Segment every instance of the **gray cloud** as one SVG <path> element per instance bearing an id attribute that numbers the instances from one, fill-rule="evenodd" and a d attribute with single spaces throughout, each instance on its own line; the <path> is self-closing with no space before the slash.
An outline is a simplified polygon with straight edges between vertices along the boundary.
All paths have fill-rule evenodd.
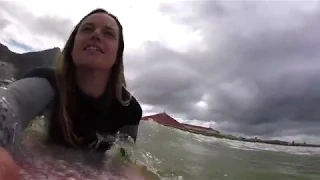
<path id="1" fill-rule="evenodd" d="M 10 22 L 6 19 L 2 17 L 0 17 L 0 30 L 4 29 L 9 23 Z"/>
<path id="2" fill-rule="evenodd" d="M 36 32 L 41 32 L 41 34 L 48 36 L 57 36 L 55 37 L 62 40 L 66 40 L 69 36 L 74 25 L 70 19 L 62 19 L 58 17 L 52 16 L 42 16 L 34 20 L 32 26 Z"/>
<path id="3" fill-rule="evenodd" d="M 45 16 L 37 17 L 35 16 L 30 12 L 17 4 L 13 2 L 5 1 L 0 1 L 0 10 L 2 13 L 3 17 L 7 17 L 16 21 L 24 28 L 35 34 L 40 35 L 48 36 L 56 38 L 59 40 L 66 40 L 72 29 L 73 25 L 72 21 L 69 19 L 63 19 L 59 17 L 53 16 Z M 5 25 L 9 25 L 10 20 L 9 22 L 8 19 L 5 24 Z M 0 30 L 2 25 L 1 21 L 4 22 L 0 19 Z"/>
<path id="4" fill-rule="evenodd" d="M 248 135 L 257 135 L 269 137 L 276 135 L 291 135 L 304 134 L 320 136 L 320 112 L 318 108 L 320 104 L 320 33 L 320 26 L 317 22 L 320 17 L 319 3 L 311 2 L 262 2 L 252 1 L 240 2 L 200 1 L 186 1 L 176 4 L 163 4 L 160 9 L 163 15 L 170 17 L 174 21 L 202 34 L 204 39 L 203 46 L 207 50 L 203 52 L 197 52 L 179 53 L 158 44 L 149 43 L 141 60 L 133 60 L 137 65 L 130 67 L 139 69 L 139 76 L 130 83 L 137 96 L 143 103 L 152 104 L 163 108 L 174 113 L 181 113 L 192 119 L 211 120 L 217 122 L 217 128 L 228 132 L 241 133 Z M 207 95 L 208 111 L 198 111 L 194 105 L 206 94 Z"/>

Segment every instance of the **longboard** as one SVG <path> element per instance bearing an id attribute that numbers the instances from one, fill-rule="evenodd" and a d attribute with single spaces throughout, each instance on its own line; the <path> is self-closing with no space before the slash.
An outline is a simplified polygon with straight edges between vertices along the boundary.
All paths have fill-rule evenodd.
<path id="1" fill-rule="evenodd" d="M 44 143 L 41 139 L 41 135 L 35 131 L 28 131 L 23 137 L 23 142 L 21 147 L 19 148 L 18 153 L 15 159 L 21 170 L 22 179 L 29 180 L 43 180 L 47 179 L 52 180 L 109 180 L 113 179 L 122 180 L 156 180 L 160 178 L 157 175 L 147 169 L 146 167 L 117 159 L 112 157 L 108 157 L 104 154 L 98 154 L 71 149 L 66 149 L 66 148 Z"/>

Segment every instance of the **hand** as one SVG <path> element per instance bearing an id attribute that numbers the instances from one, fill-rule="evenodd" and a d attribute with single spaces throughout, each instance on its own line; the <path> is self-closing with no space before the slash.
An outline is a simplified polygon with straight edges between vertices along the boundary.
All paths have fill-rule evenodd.
<path id="1" fill-rule="evenodd" d="M 18 165 L 14 162 L 12 158 L 8 152 L 8 151 L 1 147 L 0 148 L 0 180 L 20 180 L 21 178 L 20 169 Z"/>

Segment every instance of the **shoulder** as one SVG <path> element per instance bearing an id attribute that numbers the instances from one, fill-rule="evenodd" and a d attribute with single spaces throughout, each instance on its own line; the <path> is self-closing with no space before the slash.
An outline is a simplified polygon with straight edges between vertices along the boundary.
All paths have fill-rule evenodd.
<path id="1" fill-rule="evenodd" d="M 20 79 L 29 78 L 44 78 L 49 81 L 49 82 L 54 89 L 56 90 L 57 88 L 56 82 L 54 69 L 51 67 L 37 67 L 35 68 L 23 75 Z"/>
<path id="2" fill-rule="evenodd" d="M 142 117 L 142 109 L 140 104 L 136 98 L 125 88 L 123 86 L 123 92 L 127 93 L 126 94 L 131 96 L 129 104 L 126 106 L 122 105 L 121 107 L 121 109 L 125 112 L 121 114 L 125 117 L 122 117 L 131 124 L 138 124 L 140 121 Z"/>
<path id="3" fill-rule="evenodd" d="M 50 77 L 54 76 L 54 69 L 50 67 L 37 67 L 35 68 L 23 75 L 21 79 L 26 78 L 36 77 L 45 78 L 52 78 Z"/>

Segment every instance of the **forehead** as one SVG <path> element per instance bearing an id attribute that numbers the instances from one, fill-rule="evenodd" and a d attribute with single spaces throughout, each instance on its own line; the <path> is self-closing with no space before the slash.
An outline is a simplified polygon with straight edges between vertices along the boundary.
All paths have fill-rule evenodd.
<path id="1" fill-rule="evenodd" d="M 106 26 L 111 28 L 115 30 L 118 30 L 118 26 L 115 20 L 109 15 L 105 13 L 97 13 L 90 15 L 86 18 L 85 18 L 81 24 L 81 25 L 90 24 L 91 24 L 95 26 L 99 26 L 104 27 Z"/>

